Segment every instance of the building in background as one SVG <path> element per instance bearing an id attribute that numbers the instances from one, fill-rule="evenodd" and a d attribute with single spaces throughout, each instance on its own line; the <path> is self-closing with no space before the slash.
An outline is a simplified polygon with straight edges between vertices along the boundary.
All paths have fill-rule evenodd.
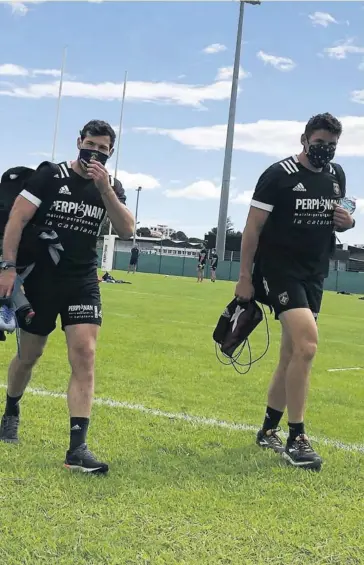
<path id="1" fill-rule="evenodd" d="M 141 254 L 157 254 L 173 256 L 197 258 L 202 245 L 201 243 L 196 243 L 173 241 L 168 238 L 156 237 L 144 237 L 136 236 L 135 240 L 138 245 Z M 133 246 L 133 238 L 124 241 L 116 236 L 115 241 L 114 253 L 130 253 L 131 249 Z M 98 240 L 98 247 L 102 249 L 104 237 L 100 237 Z"/>
<path id="2" fill-rule="evenodd" d="M 158 224 L 155 226 L 150 226 L 149 228 L 152 237 L 155 237 L 169 239 L 176 231 L 174 229 L 162 224 Z"/>

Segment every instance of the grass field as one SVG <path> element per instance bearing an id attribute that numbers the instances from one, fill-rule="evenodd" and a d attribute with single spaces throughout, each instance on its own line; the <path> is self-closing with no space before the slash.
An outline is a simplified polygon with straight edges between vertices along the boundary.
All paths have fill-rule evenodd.
<path id="1" fill-rule="evenodd" d="M 320 320 L 320 349 L 314 368 L 306 423 L 308 429 L 322 444 L 314 444 L 325 459 L 321 474 L 287 468 L 277 455 L 260 451 L 255 445 L 255 428 L 261 423 L 266 400 L 266 388 L 277 359 L 280 325 L 270 320 L 271 342 L 269 354 L 244 377 L 217 362 L 211 335 L 219 314 L 232 296 L 234 283 L 221 282 L 198 285 L 194 280 L 138 274 L 130 277 L 133 285 L 102 285 L 104 325 L 98 347 L 96 397 L 117 402 L 95 404 L 89 438 L 89 447 L 111 464 L 108 477 L 72 475 L 61 466 L 68 441 L 68 416 L 64 398 L 29 392 L 22 401 L 21 442 L 19 446 L 0 445 L 0 565 L 297 565 L 322 564 L 351 565 L 364 563 L 364 442 L 363 437 L 364 371 L 327 372 L 331 368 L 364 367 L 364 303 L 356 297 L 326 293 Z M 53 334 L 46 352 L 34 374 L 32 389 L 64 394 L 69 374 L 62 331 Z M 15 349 L 14 338 L 1 345 L 1 386 L 6 382 L 7 365 Z M 265 347 L 263 323 L 251 342 L 256 355 Z M 182 415 L 197 416 L 189 420 Z"/>

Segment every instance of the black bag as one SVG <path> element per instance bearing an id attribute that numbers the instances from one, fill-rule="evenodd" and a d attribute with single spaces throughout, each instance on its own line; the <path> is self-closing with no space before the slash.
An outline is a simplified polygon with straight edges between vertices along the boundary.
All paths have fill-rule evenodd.
<path id="1" fill-rule="evenodd" d="M 263 319 L 263 314 L 261 309 L 254 300 L 246 303 L 243 303 L 235 299 L 229 303 L 220 317 L 217 325 L 214 331 L 213 336 L 214 341 L 220 345 L 221 352 L 228 357 L 232 357 L 236 349 L 247 340 L 250 335 Z"/>
<path id="2" fill-rule="evenodd" d="M 0 183 L 0 240 L 2 240 L 7 222 L 12 208 L 15 201 L 23 189 L 24 183 L 30 179 L 36 170 L 28 167 L 20 166 L 9 169 L 3 173 Z M 36 249 L 39 242 L 38 238 L 40 231 L 44 231 L 45 227 L 39 226 L 34 222 L 36 214 L 34 220 L 25 227 L 22 236 L 18 251 L 18 263 L 22 265 L 25 261 L 26 266 L 35 260 Z M 48 165 L 54 177 L 58 176 L 60 187 L 64 181 L 63 176 L 60 172 L 60 168 L 56 164 L 45 161 L 38 166 L 37 170 Z M 50 192 L 49 199 L 42 203 L 41 207 L 50 207 L 53 200 L 53 190 Z"/>

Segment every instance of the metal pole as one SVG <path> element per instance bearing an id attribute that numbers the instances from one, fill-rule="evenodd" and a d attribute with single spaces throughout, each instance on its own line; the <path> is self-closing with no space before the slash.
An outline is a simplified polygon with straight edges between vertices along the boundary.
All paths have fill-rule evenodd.
<path id="1" fill-rule="evenodd" d="M 116 156 L 115 170 L 114 175 L 115 179 L 117 179 L 118 168 L 120 153 L 120 148 L 122 132 L 122 128 L 124 109 L 125 98 L 126 94 L 127 78 L 127 71 L 125 71 L 122 98 L 120 115 L 119 126 L 118 139 L 117 143 Z M 109 235 L 111 235 L 112 231 L 112 226 L 110 221 L 109 226 Z"/>
<path id="2" fill-rule="evenodd" d="M 240 1 L 239 17 L 236 44 L 233 75 L 229 111 L 229 115 L 226 140 L 221 192 L 218 222 L 216 241 L 216 250 L 219 260 L 223 262 L 224 258 L 226 239 L 226 225 L 228 210 L 231 169 L 234 134 L 237 96 L 238 89 L 240 61 L 242 38 L 244 15 L 244 3 L 255 4 L 260 4 L 259 0 L 247 0 L 245 1 Z"/>
<path id="3" fill-rule="evenodd" d="M 120 151 L 120 147 L 122 132 L 123 115 L 124 111 L 124 107 L 126 91 L 127 79 L 127 71 L 125 71 L 122 99 L 120 115 L 119 128 L 117 147 L 116 154 L 115 172 L 114 177 L 117 178 L 118 165 L 119 161 Z"/>
<path id="4" fill-rule="evenodd" d="M 54 133 L 53 145 L 52 152 L 51 161 L 54 162 L 55 158 L 56 144 L 57 140 L 60 110 L 61 101 L 63 86 L 64 73 L 66 60 L 67 51 L 67 47 L 64 47 L 62 61 L 61 73 L 60 78 L 58 98 L 57 102 L 56 119 Z"/>
<path id="5" fill-rule="evenodd" d="M 133 246 L 135 246 L 136 238 L 137 223 L 138 217 L 139 198 L 140 193 L 142 189 L 142 187 L 139 187 L 135 190 L 137 190 L 137 196 L 136 207 L 135 218 L 135 222 L 133 238 Z"/>

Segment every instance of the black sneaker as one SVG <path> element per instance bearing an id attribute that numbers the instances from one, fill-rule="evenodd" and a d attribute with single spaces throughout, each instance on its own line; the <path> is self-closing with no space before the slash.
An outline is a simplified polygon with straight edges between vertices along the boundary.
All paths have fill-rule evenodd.
<path id="1" fill-rule="evenodd" d="M 85 473 L 102 474 L 107 473 L 109 469 L 108 465 L 105 463 L 97 461 L 97 460 L 90 450 L 89 452 L 86 444 L 82 444 L 72 452 L 67 450 L 65 463 L 65 467 L 71 470 L 75 470 L 80 471 Z"/>
<path id="2" fill-rule="evenodd" d="M 281 428 L 276 428 L 278 429 L 274 429 L 266 431 L 260 430 L 257 435 L 256 441 L 257 445 L 264 449 L 271 449 L 277 453 L 283 453 L 285 449 L 282 441 L 276 432 L 279 432 Z"/>
<path id="3" fill-rule="evenodd" d="M 285 450 L 282 454 L 283 458 L 292 466 L 307 469 L 320 471 L 322 464 L 322 458 L 315 452 L 310 443 L 307 436 L 301 433 L 294 441 L 288 439 Z"/>
<path id="4" fill-rule="evenodd" d="M 0 441 L 8 443 L 19 443 L 18 433 L 19 421 L 19 417 L 15 416 L 9 416 L 3 415 L 1 420 L 0 431 Z"/>

